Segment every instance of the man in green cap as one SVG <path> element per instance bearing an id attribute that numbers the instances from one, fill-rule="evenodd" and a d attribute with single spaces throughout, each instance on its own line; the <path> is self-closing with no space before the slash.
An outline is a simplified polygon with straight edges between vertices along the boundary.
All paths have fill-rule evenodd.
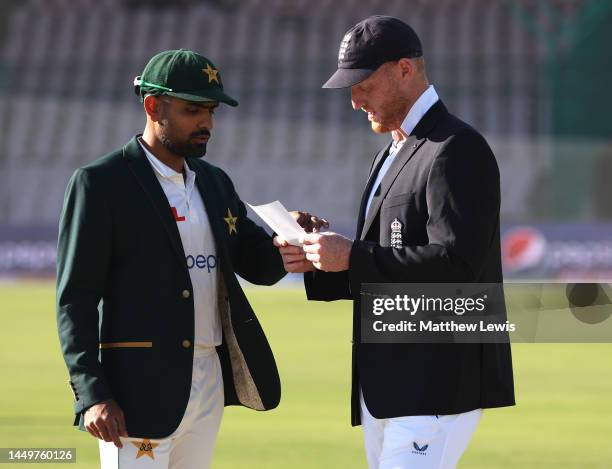
<path id="1" fill-rule="evenodd" d="M 144 132 L 119 149 L 75 171 L 68 184 L 60 222 L 57 267 L 57 326 L 75 400 L 75 424 L 99 439 L 102 468 L 209 468 L 224 405 L 241 405 L 262 411 L 277 407 L 280 399 L 280 383 L 276 365 L 265 335 L 234 274 L 255 284 L 273 285 L 285 275 L 282 259 L 267 233 L 247 217 L 245 206 L 238 196 L 229 177 L 220 169 L 202 160 L 213 126 L 213 112 L 220 102 L 235 106 L 239 103 L 224 93 L 220 72 L 210 60 L 189 50 L 169 50 L 154 56 L 133 83 L 147 113 Z"/>

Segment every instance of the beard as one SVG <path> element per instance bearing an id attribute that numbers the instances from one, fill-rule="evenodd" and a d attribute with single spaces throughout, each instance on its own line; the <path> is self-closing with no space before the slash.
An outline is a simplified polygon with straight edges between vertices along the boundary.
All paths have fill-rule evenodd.
<path id="1" fill-rule="evenodd" d="M 373 131 L 380 134 L 391 132 L 397 128 L 401 124 L 396 103 L 391 102 L 385 105 L 377 114 L 376 120 L 370 120 L 370 124 Z"/>
<path id="2" fill-rule="evenodd" d="M 393 129 L 384 125 L 385 124 L 377 122 L 371 121 L 371 126 L 372 130 L 376 133 L 381 133 L 379 134 L 391 132 Z"/>
<path id="3" fill-rule="evenodd" d="M 188 140 L 184 141 L 179 141 L 169 136 L 166 128 L 161 133 L 159 137 L 160 141 L 164 147 L 175 155 L 185 158 L 201 158 L 205 156 L 207 149 L 207 142 L 201 143 L 196 143 L 190 142 L 192 138 L 203 136 L 210 136 L 210 132 L 207 130 L 191 134 Z"/>
<path id="4" fill-rule="evenodd" d="M 378 107 L 380 109 L 377 113 L 378 121 L 370 121 L 372 130 L 376 133 L 388 133 L 399 128 L 401 125 L 411 106 L 407 100 L 398 89 L 393 88 L 388 91 L 387 101 Z"/>

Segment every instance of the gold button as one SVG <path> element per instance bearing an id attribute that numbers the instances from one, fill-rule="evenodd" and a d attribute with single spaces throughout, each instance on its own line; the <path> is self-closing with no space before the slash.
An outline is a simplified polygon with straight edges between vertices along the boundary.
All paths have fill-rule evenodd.
<path id="1" fill-rule="evenodd" d="M 186 289 L 182 291 L 182 297 L 186 299 L 190 297 L 190 291 Z"/>
<path id="2" fill-rule="evenodd" d="M 182 344 L 184 348 L 189 348 L 191 346 L 191 342 L 189 340 L 185 339 L 186 340 L 183 340 Z"/>

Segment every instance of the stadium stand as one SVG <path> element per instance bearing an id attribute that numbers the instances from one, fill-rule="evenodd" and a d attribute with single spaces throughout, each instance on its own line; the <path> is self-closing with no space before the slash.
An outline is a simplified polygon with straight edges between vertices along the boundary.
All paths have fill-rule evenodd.
<path id="1" fill-rule="evenodd" d="M 410 1 L 400 0 L 274 0 L 170 2 L 103 0 L 27 0 L 6 3 L 0 57 L 0 224 L 56 224 L 65 186 L 73 169 L 123 144 L 144 126 L 141 105 L 133 93 L 131 83 L 153 53 L 170 48 L 192 48 L 210 57 L 221 70 L 227 90 L 241 102 L 237 109 L 221 108 L 206 158 L 229 171 L 244 201 L 263 203 L 279 199 L 290 209 L 305 208 L 329 218 L 341 232 L 352 233 L 359 195 L 372 157 L 385 138 L 371 133 L 364 115 L 351 110 L 348 91 L 321 90 L 320 85 L 335 68 L 337 47 L 345 29 L 373 12 L 395 15 L 411 23 L 422 37 L 431 80 L 451 110 L 481 130 L 492 144 L 503 171 L 503 214 L 510 219 L 530 214 L 528 193 L 551 153 L 545 139 L 547 98 L 539 75 L 545 44 L 529 32 L 511 2 L 479 0 Z"/>

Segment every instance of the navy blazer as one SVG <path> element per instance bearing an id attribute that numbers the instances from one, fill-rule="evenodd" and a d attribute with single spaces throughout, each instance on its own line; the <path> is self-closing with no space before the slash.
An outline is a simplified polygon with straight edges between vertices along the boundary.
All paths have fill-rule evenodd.
<path id="1" fill-rule="evenodd" d="M 415 415 L 455 414 L 479 408 L 509 406 L 515 404 L 510 344 L 386 344 L 360 343 L 360 292 L 362 283 L 503 283 L 500 246 L 500 178 L 496 160 L 486 141 L 475 129 L 449 113 L 442 102 L 438 100 L 422 118 L 396 156 L 376 191 L 366 217 L 365 206 L 377 175 L 389 151 L 390 143 L 376 155 L 362 199 L 355 240 L 350 257 L 349 270 L 337 273 L 316 272 L 304 274 L 308 298 L 314 300 L 353 299 L 352 425 L 361 423 L 359 397 L 360 388 L 369 411 L 376 419 Z M 402 247 L 391 247 L 391 224 L 397 218 L 401 223 Z"/>

